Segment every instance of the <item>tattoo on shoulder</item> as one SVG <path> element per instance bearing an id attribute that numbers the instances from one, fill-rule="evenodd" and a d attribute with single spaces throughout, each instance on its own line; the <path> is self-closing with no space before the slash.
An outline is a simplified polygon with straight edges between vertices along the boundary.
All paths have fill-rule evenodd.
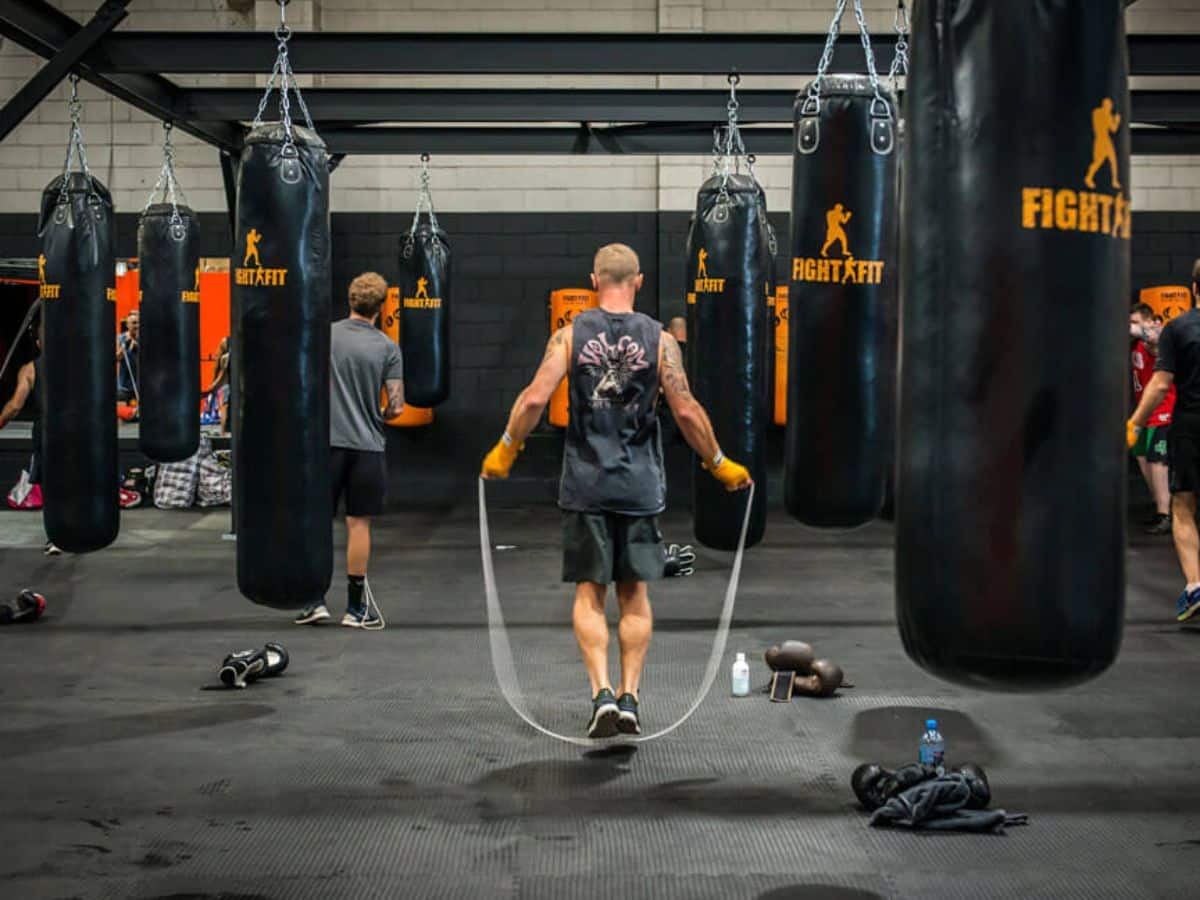
<path id="1" fill-rule="evenodd" d="M 556 331 L 549 340 L 543 360 L 548 359 L 562 348 L 565 342 L 565 336 L 566 328 L 565 327 Z"/>
<path id="2" fill-rule="evenodd" d="M 690 390 L 686 373 L 683 366 L 682 354 L 677 342 L 673 339 L 669 339 L 664 343 L 663 362 L 661 377 L 664 386 L 670 392 L 682 396 L 690 395 Z"/>

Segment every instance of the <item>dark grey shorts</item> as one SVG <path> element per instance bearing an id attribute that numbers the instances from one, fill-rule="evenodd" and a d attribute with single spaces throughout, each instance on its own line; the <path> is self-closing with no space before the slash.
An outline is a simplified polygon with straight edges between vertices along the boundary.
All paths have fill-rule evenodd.
<path id="1" fill-rule="evenodd" d="M 636 517 L 607 513 L 563 512 L 563 581 L 570 583 L 590 582 L 607 585 L 611 583 L 629 583 L 661 579 L 664 573 L 665 555 L 663 540 L 656 516 Z"/>

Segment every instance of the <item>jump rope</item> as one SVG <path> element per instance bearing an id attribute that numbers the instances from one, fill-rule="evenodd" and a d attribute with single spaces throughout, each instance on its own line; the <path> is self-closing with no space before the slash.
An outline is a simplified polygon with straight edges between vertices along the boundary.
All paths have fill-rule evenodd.
<path id="1" fill-rule="evenodd" d="M 485 480 L 480 478 L 478 491 L 480 540 L 488 621 L 489 642 L 493 667 L 502 695 L 514 712 L 531 727 L 546 736 L 575 746 L 594 747 L 606 740 L 563 735 L 539 723 L 528 709 L 518 678 L 498 593 L 494 569 L 486 495 Z M 752 484 L 747 493 L 746 507 L 731 573 L 710 655 L 698 693 L 684 714 L 676 721 L 663 729 L 648 735 L 626 737 L 625 742 L 644 743 L 666 736 L 684 724 L 699 707 L 707 695 L 720 669 L 725 651 L 739 584 L 754 495 L 756 487 Z"/>

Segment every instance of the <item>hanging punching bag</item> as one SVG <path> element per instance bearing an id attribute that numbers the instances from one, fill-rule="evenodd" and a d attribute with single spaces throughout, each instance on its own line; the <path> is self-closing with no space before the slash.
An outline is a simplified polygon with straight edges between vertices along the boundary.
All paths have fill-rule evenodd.
<path id="1" fill-rule="evenodd" d="M 141 217 L 138 229 L 138 245 L 141 304 L 139 442 L 141 450 L 152 460 L 164 462 L 181 461 L 195 454 L 200 436 L 198 408 L 201 388 L 199 370 L 199 222 L 193 211 L 186 207 L 165 203 L 149 205 Z"/>
<path id="2" fill-rule="evenodd" d="M 117 538 L 119 523 L 118 468 L 115 380 L 115 266 L 113 256 L 113 210 L 110 196 L 103 184 L 86 172 L 72 172 L 51 182 L 43 192 L 40 217 L 39 295 L 43 301 L 44 331 L 43 361 L 41 365 L 44 523 L 48 540 L 67 552 L 82 553 L 104 548 Z"/>
<path id="3" fill-rule="evenodd" d="M 968 17 L 952 3 L 917 3 L 914 10 L 907 115 L 896 536 L 897 612 L 905 649 L 921 666 L 946 679 L 983 688 L 1028 689 L 1060 687 L 1081 682 L 1108 668 L 1118 651 L 1123 617 L 1126 458 L 1122 427 L 1127 410 L 1127 307 L 1130 290 L 1129 118 L 1128 69 L 1122 0 L 1008 0 L 974 4 Z"/>
<path id="4" fill-rule="evenodd" d="M 712 176 L 701 188 L 687 246 L 689 376 L 692 392 L 709 413 L 719 443 L 727 456 L 747 466 L 757 485 L 746 546 L 755 545 L 764 537 L 766 514 L 766 430 L 769 419 L 768 354 L 769 319 L 766 299 L 771 280 L 765 208 L 760 187 L 751 175 L 730 174 L 723 188 L 721 175 Z M 742 494 L 728 492 L 702 468 L 700 459 L 693 460 L 694 529 L 697 540 L 713 549 L 736 550 L 746 500 Z"/>
<path id="5" fill-rule="evenodd" d="M 821 79 L 819 94 L 812 87 L 798 95 L 795 108 L 787 410 L 784 499 L 788 512 L 806 525 L 849 528 L 873 519 L 883 505 L 889 458 L 892 406 L 885 395 L 894 388 L 894 312 L 897 288 L 896 125 L 894 98 L 867 76 L 833 75 Z"/>
<path id="6" fill-rule="evenodd" d="M 243 594 L 256 603 L 290 610 L 321 601 L 332 577 L 332 555 L 329 420 L 329 370 L 331 303 L 329 180 L 325 145 L 313 131 L 292 125 L 293 145 L 281 123 L 266 123 L 252 129 L 246 136 L 238 174 L 236 243 L 233 286 L 240 389 L 235 412 L 235 503 L 238 513 L 238 585 Z"/>
<path id="7" fill-rule="evenodd" d="M 399 267 L 400 275 L 401 315 L 400 332 L 404 364 L 406 402 L 419 407 L 434 407 L 448 399 L 450 383 L 450 309 L 450 250 L 447 238 L 431 214 L 428 221 L 419 221 L 419 209 L 411 229 L 401 240 Z"/>

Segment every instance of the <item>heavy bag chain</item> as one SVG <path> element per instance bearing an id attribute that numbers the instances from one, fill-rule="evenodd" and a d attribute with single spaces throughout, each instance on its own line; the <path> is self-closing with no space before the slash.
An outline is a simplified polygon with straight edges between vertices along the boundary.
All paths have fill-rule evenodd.
<path id="1" fill-rule="evenodd" d="M 431 182 L 429 167 L 430 157 L 428 153 L 422 153 L 420 157 L 420 167 L 418 177 L 418 194 L 411 226 L 404 243 L 403 254 L 406 259 L 410 258 L 414 251 L 415 243 L 415 236 L 422 212 L 427 212 L 432 229 L 437 232 L 440 228 L 434 208 L 430 186 Z"/>
<path id="2" fill-rule="evenodd" d="M 728 190 L 729 179 L 736 174 L 740 174 L 743 161 L 749 177 L 757 184 L 758 180 L 753 169 L 756 156 L 747 152 L 741 135 L 738 114 L 740 106 L 737 96 L 737 87 L 740 83 L 740 76 L 734 71 L 728 76 L 729 98 L 727 105 L 727 123 L 724 128 L 714 127 L 713 175 L 721 178 L 717 207 L 714 211 L 716 221 L 726 221 L 731 200 Z M 773 257 L 777 252 L 777 242 L 774 229 L 764 216 L 762 220 L 766 228 L 770 251 Z"/>
<path id="3" fill-rule="evenodd" d="M 809 88 L 801 113 L 805 117 L 819 117 L 821 106 L 821 87 L 832 61 L 848 0 L 838 0 L 816 76 Z M 873 51 L 862 5 L 862 0 L 853 0 L 853 7 L 862 45 L 865 53 L 868 74 L 874 94 L 871 110 L 872 117 L 893 120 L 892 106 L 882 94 Z"/>
<path id="4" fill-rule="evenodd" d="M 898 0 L 894 23 L 896 34 L 896 41 L 894 54 L 889 73 L 891 91 L 894 97 L 899 97 L 899 86 L 898 81 L 901 76 L 907 77 L 909 64 L 907 39 L 910 31 L 908 12 L 903 0 Z"/>
<path id="5" fill-rule="evenodd" d="M 300 179 L 300 168 L 298 164 L 298 153 L 295 146 L 289 96 L 289 91 L 294 92 L 309 130 L 315 132 L 315 128 L 302 95 L 289 59 L 288 45 L 293 33 L 286 23 L 286 0 L 279 0 L 280 14 L 280 26 L 274 31 L 277 42 L 277 57 L 253 121 L 254 129 L 262 125 L 264 112 L 278 81 L 281 117 L 286 139 L 280 152 L 286 163 L 281 168 L 281 176 L 286 183 L 293 184 Z"/>
<path id="6" fill-rule="evenodd" d="M 143 215 L 155 201 L 156 197 L 161 193 L 165 202 L 169 202 L 172 208 L 169 231 L 173 240 L 182 241 L 186 235 L 187 229 L 179 212 L 180 199 L 186 206 L 186 197 L 176 178 L 174 164 L 174 150 L 171 138 L 172 123 L 164 122 L 163 164 L 156 182 L 144 207 Z"/>
<path id="7" fill-rule="evenodd" d="M 73 159 L 78 157 L 80 172 L 85 176 L 88 192 L 88 201 L 97 219 L 101 218 L 103 214 L 101 200 L 95 190 L 95 183 L 90 173 L 80 125 L 82 110 L 82 105 L 78 95 L 79 76 L 72 73 L 69 77 L 71 88 L 71 95 L 68 108 L 71 126 L 67 153 L 64 163 L 60 188 L 54 220 L 59 224 L 65 221 L 69 204 L 69 180 Z"/>

